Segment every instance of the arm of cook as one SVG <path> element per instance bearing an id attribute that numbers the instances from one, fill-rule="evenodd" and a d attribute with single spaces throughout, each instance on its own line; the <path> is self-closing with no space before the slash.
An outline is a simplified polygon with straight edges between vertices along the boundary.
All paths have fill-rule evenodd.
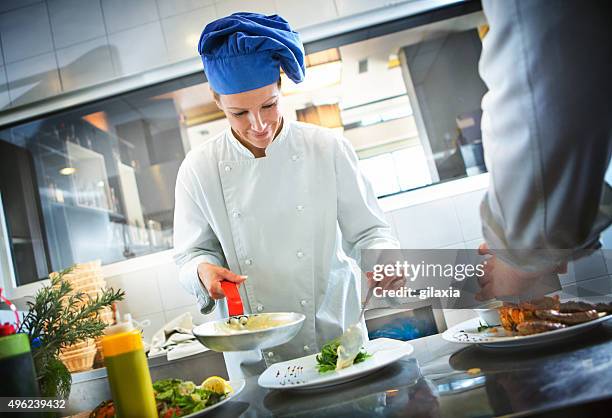
<path id="1" fill-rule="evenodd" d="M 491 28 L 483 41 L 480 72 L 489 89 L 482 102 L 483 113 L 482 128 L 485 156 L 490 175 L 490 185 L 481 206 L 484 237 L 492 250 L 501 250 L 498 256 L 511 265 L 535 271 L 541 270 L 564 260 L 561 252 L 550 254 L 550 258 L 517 249 L 560 249 L 573 250 L 598 246 L 599 233 L 612 221 L 612 189 L 603 181 L 612 151 L 612 119 L 610 115 L 610 98 L 612 94 L 609 25 L 611 13 L 594 4 L 563 2 L 552 15 L 546 2 L 509 1 L 483 1 L 483 7 Z"/>
<path id="2" fill-rule="evenodd" d="M 343 238 L 343 245 L 348 254 L 359 263 L 360 259 L 360 249 L 399 249 L 399 243 L 391 233 L 391 229 L 385 219 L 384 214 L 378 204 L 377 198 L 371 185 L 358 168 L 358 158 L 349 141 L 343 137 L 338 137 L 337 142 L 335 160 L 335 164 L 337 184 L 337 198 L 338 220 Z"/>
<path id="3" fill-rule="evenodd" d="M 174 259 L 179 268 L 179 279 L 183 287 L 190 293 L 197 297 L 197 302 L 202 313 L 206 314 L 215 309 L 215 302 L 201 282 L 198 275 L 198 266 L 202 263 L 208 263 L 223 267 L 226 263 L 220 242 L 207 221 L 195 195 L 197 189 L 194 184 L 195 174 L 191 172 L 189 166 L 184 162 L 181 166 L 177 178 L 175 193 L 174 231 Z"/>

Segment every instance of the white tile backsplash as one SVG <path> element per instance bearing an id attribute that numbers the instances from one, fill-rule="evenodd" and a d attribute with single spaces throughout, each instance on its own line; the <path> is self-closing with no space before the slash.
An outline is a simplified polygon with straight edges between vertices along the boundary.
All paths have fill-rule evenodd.
<path id="1" fill-rule="evenodd" d="M 597 278 L 581 281 L 576 284 L 578 293 L 579 296 L 585 298 L 592 302 L 610 302 L 612 295 L 612 276 L 605 276 Z"/>
<path id="2" fill-rule="evenodd" d="M 51 32 L 47 10 L 45 3 L 39 3 L 0 14 L 0 38 L 6 63 L 11 63 L 42 54 L 53 50 L 53 46 Z"/>
<path id="3" fill-rule="evenodd" d="M 571 278 L 572 273 L 574 281 L 578 282 L 607 275 L 608 271 L 603 253 L 599 250 L 598 250 L 585 257 L 575 260 L 568 264 L 568 274 Z"/>
<path id="4" fill-rule="evenodd" d="M 49 14 L 55 48 L 62 48 L 106 35 L 106 31 L 103 18 L 101 6 L 99 0 L 54 0 L 48 2 Z"/>
<path id="5" fill-rule="evenodd" d="M 68 91 L 100 83 L 106 80 L 113 78 L 115 74 L 112 62 L 110 49 L 107 40 L 105 36 L 57 50 L 57 57 L 64 91 Z"/>
<path id="6" fill-rule="evenodd" d="M 18 105 L 41 99 L 58 94 L 61 90 L 61 87 L 55 54 L 51 52 L 31 58 L 8 64 L 6 68 L 10 97 L 13 105 Z"/>
<path id="7" fill-rule="evenodd" d="M 215 8 L 212 6 L 200 8 L 187 13 L 166 18 L 162 20 L 162 25 L 168 52 L 168 56 L 171 61 L 177 61 L 198 56 L 198 43 L 201 32 L 205 26 L 216 18 Z"/>
<path id="8" fill-rule="evenodd" d="M 299 0 L 276 0 L 276 7 L 279 15 L 289 22 L 293 29 L 298 29 L 336 19 L 338 15 L 334 2 L 327 0 L 311 0 L 307 1 Z"/>
<path id="9" fill-rule="evenodd" d="M 402 248 L 409 249 L 427 249 L 438 248 L 457 243 L 463 241 L 463 238 L 452 200 L 448 198 L 405 208 L 391 212 L 394 220 L 400 242 Z"/>
<path id="10" fill-rule="evenodd" d="M 101 0 L 106 28 L 108 33 L 113 33 L 135 27 L 147 23 L 159 20 L 157 5 L 155 0 Z"/>
<path id="11" fill-rule="evenodd" d="M 160 291 L 163 308 L 165 310 L 169 310 L 188 305 L 194 304 L 196 300 L 195 296 L 192 295 L 187 292 L 180 283 L 178 277 L 179 271 L 177 266 L 174 263 L 161 265 L 157 269 L 157 278 Z"/>
<path id="12" fill-rule="evenodd" d="M 469 241 L 482 237 L 482 231 L 479 207 L 486 190 L 480 190 L 476 191 L 456 196 L 452 198 L 460 225 L 464 240 Z"/>
<path id="13" fill-rule="evenodd" d="M 129 313 L 136 317 L 143 317 L 153 313 L 163 311 L 163 307 L 157 277 L 157 267 L 140 270 L 126 274 L 106 278 L 107 284 L 115 289 L 120 288 L 124 290 L 126 294 L 125 299 L 118 303 L 118 308 L 122 314 Z"/>
<path id="14" fill-rule="evenodd" d="M 215 5 L 217 16 L 222 17 L 229 15 L 236 12 L 256 12 L 267 15 L 276 14 L 276 6 L 274 0 L 260 0 L 256 1 L 244 0 L 223 0 L 225 1 L 216 2 Z"/>
<path id="15" fill-rule="evenodd" d="M 214 5 L 214 0 L 157 0 L 158 7 L 160 16 L 163 18 L 176 15 L 181 14 L 206 6 L 210 6 Z"/>
<path id="16" fill-rule="evenodd" d="M 168 62 L 165 43 L 163 38 L 161 25 L 158 21 L 110 35 L 108 37 L 114 64 L 117 75 L 124 75 L 133 74 L 163 65 Z"/>

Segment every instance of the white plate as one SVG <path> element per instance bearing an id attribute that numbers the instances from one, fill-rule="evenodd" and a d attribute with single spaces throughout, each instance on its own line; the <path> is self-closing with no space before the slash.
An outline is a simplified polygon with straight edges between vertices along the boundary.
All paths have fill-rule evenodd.
<path id="1" fill-rule="evenodd" d="M 412 345 L 406 342 L 385 338 L 367 341 L 363 348 L 372 356 L 362 362 L 339 371 L 334 371 L 319 373 L 316 368 L 316 354 L 296 359 L 274 364 L 264 371 L 258 379 L 258 384 L 264 388 L 277 389 L 312 389 L 335 385 L 347 382 L 373 372 L 396 361 L 405 356 L 410 355 L 413 351 Z"/>
<path id="2" fill-rule="evenodd" d="M 456 325 L 445 331 L 442 336 L 445 340 L 456 343 L 469 344 L 478 344 L 487 347 L 501 348 L 543 345 L 558 341 L 562 339 L 569 338 L 581 333 L 585 332 L 607 320 L 612 318 L 612 314 L 584 323 L 542 333 L 523 336 L 517 335 L 507 335 L 504 329 L 500 326 L 495 328 L 498 332 L 493 332 L 486 330 L 478 333 L 479 318 L 474 318 Z"/>
<path id="3" fill-rule="evenodd" d="M 245 380 L 241 379 L 236 379 L 238 380 L 233 380 L 227 381 L 234 390 L 231 394 L 221 401 L 204 409 L 185 416 L 182 418 L 195 418 L 203 416 L 207 413 L 214 409 L 231 400 L 238 396 L 240 392 L 244 389 L 245 385 Z"/>

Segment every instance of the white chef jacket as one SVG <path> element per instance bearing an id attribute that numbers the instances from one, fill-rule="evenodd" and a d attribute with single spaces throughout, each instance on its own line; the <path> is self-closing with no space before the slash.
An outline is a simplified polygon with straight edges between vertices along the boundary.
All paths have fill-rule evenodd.
<path id="1" fill-rule="evenodd" d="M 224 353 L 230 378 L 260 374 L 269 364 L 319 352 L 324 343 L 338 336 L 358 318 L 360 307 L 360 282 L 346 254 L 359 261 L 360 249 L 400 247 L 386 222 L 370 184 L 358 169 L 358 160 L 349 141 L 328 129 L 299 122 L 285 121 L 280 133 L 267 148 L 265 157 L 257 158 L 235 138 L 230 129 L 189 152 L 181 166 L 177 178 L 174 223 L 175 260 L 180 268 L 180 280 L 185 289 L 196 295 L 203 314 L 216 310 L 218 318 L 228 317 L 226 300 L 212 301 L 198 279 L 197 266 L 203 262 L 224 266 L 235 273 L 249 276 L 239 290 L 247 313 L 293 311 L 307 316 L 298 335 L 291 341 L 262 353 L 258 351 Z"/>
<path id="2" fill-rule="evenodd" d="M 612 152 L 612 35 L 610 31 L 612 9 L 606 3 L 569 0 L 556 1 L 486 0 L 482 4 L 491 29 L 484 39 L 479 73 L 489 89 L 482 101 L 482 129 L 485 158 L 490 174 L 490 186 L 481 206 L 484 237 L 491 248 L 505 250 L 497 253 L 508 262 L 524 269 L 539 270 L 562 261 L 575 250 L 597 247 L 600 232 L 612 222 L 612 189 L 604 180 Z"/>

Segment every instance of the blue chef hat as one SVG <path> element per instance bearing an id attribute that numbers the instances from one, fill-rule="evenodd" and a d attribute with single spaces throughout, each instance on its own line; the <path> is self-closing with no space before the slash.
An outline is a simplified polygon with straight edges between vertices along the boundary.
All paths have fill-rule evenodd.
<path id="1" fill-rule="evenodd" d="M 265 16 L 260 14 L 240 12 L 217 20 L 205 26 L 200 38 L 198 49 L 203 62 L 206 75 L 213 90 L 221 94 L 233 94 L 256 89 L 274 83 L 279 79 L 281 66 L 290 79 L 297 83 L 303 81 L 305 72 L 303 47 L 298 34 L 291 29 L 287 21 L 277 15 Z"/>

